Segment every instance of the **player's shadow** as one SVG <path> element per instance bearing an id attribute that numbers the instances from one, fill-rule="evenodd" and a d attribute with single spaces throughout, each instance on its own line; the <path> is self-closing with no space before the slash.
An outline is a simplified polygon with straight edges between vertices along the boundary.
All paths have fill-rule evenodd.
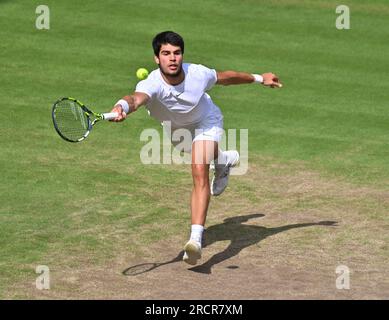
<path id="1" fill-rule="evenodd" d="M 264 214 L 251 214 L 248 215 L 226 218 L 223 223 L 212 226 L 206 229 L 203 247 L 204 248 L 218 241 L 223 241 L 227 240 L 231 242 L 226 249 L 216 254 L 203 264 L 191 268 L 188 270 L 201 273 L 210 274 L 213 266 L 234 256 L 244 249 L 259 242 L 264 239 L 275 234 L 297 228 L 316 226 L 333 226 L 337 223 L 333 221 L 323 221 L 311 223 L 304 223 L 287 225 L 279 227 L 271 228 L 261 226 L 242 224 L 252 219 L 258 218 L 264 216 Z M 162 262 L 143 263 L 129 267 L 122 272 L 123 275 L 130 276 L 134 276 L 145 273 L 166 265 L 182 261 L 183 251 L 180 251 L 177 256 L 168 261 Z M 235 265 L 230 268 L 237 268 Z"/>
<path id="2" fill-rule="evenodd" d="M 322 221 L 310 223 L 306 223 L 292 224 L 273 228 L 269 228 L 261 226 L 243 224 L 243 223 L 255 218 L 263 217 L 263 214 L 252 214 L 248 215 L 232 217 L 224 219 L 224 223 L 214 225 L 206 229 L 204 237 L 204 248 L 218 241 L 223 241 L 227 240 L 231 242 L 226 249 L 214 255 L 207 261 L 200 265 L 190 268 L 189 270 L 201 273 L 210 274 L 213 266 L 219 263 L 239 254 L 244 249 L 252 245 L 257 244 L 261 241 L 270 236 L 293 229 L 306 227 L 319 226 L 333 226 L 337 223 L 333 221 Z"/>

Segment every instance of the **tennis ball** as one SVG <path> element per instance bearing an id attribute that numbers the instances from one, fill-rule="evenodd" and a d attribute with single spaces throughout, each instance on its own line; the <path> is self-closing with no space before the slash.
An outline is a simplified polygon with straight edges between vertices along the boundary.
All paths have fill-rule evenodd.
<path id="1" fill-rule="evenodd" d="M 147 78 L 149 74 L 148 70 L 144 68 L 140 68 L 136 71 L 136 75 L 139 80 L 143 80 Z"/>

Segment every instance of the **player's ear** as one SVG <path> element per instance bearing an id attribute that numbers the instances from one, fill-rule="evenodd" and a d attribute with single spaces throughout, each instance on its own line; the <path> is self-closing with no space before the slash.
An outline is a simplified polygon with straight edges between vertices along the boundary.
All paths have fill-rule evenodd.
<path id="1" fill-rule="evenodd" d="M 159 66 L 160 62 L 158 57 L 154 55 L 154 59 L 157 65 L 158 64 Z"/>

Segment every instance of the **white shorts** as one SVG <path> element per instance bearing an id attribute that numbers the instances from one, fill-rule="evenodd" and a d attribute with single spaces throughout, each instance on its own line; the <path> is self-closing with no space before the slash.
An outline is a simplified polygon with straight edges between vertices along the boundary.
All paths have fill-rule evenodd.
<path id="1" fill-rule="evenodd" d="M 171 142 L 177 149 L 181 151 L 190 153 L 192 148 L 192 143 L 195 141 L 203 141 L 201 140 L 214 141 L 220 143 L 224 132 L 223 127 L 223 116 L 219 108 L 215 107 L 201 122 L 195 124 L 179 127 L 174 127 L 174 124 L 172 124 L 171 129 Z"/>

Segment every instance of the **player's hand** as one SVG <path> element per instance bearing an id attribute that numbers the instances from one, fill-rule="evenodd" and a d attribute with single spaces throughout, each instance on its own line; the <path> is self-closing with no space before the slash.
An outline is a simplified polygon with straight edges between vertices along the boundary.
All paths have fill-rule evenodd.
<path id="1" fill-rule="evenodd" d="M 262 73 L 263 80 L 263 84 L 264 86 L 268 86 L 272 88 L 281 88 L 282 86 L 282 85 L 279 80 L 279 79 L 275 74 L 271 73 L 264 73 L 263 75 Z"/>
<path id="2" fill-rule="evenodd" d="M 113 119 L 109 121 L 116 122 L 121 122 L 125 120 L 127 116 L 127 115 L 123 110 L 122 106 L 119 104 L 118 104 L 114 106 L 114 108 L 110 111 L 118 113 L 118 117 L 117 117 L 114 119 Z"/>

